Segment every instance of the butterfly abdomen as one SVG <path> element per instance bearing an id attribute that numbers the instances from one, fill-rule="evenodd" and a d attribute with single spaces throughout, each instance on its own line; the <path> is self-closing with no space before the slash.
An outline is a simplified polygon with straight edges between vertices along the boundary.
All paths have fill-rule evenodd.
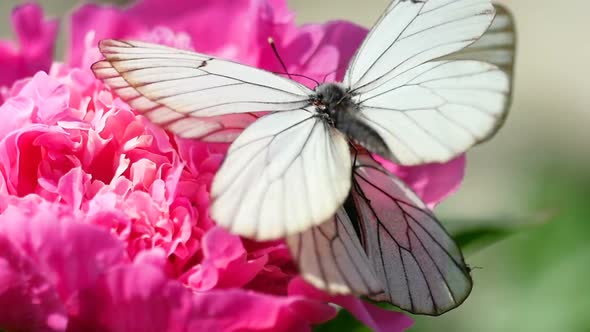
<path id="1" fill-rule="evenodd" d="M 378 154 L 389 159 L 393 159 L 393 157 L 385 142 L 381 137 L 374 129 L 359 118 L 359 111 L 357 106 L 353 104 L 345 108 L 339 109 L 336 113 L 336 119 L 334 122 L 335 127 L 344 134 L 352 141 L 362 146 L 368 150 Z"/>

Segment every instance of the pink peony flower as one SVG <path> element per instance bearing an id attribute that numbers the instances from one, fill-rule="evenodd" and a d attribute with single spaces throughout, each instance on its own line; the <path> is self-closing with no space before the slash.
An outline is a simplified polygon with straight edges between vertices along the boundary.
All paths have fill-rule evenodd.
<path id="1" fill-rule="evenodd" d="M 88 66 L 100 57 L 95 42 L 106 37 L 143 39 L 227 57 L 269 70 L 282 71 L 266 40 L 272 35 L 290 71 L 317 79 L 341 77 L 347 62 L 366 34 L 366 29 L 344 22 L 297 27 L 283 0 L 200 0 L 198 6 L 192 1 L 143 0 L 125 9 L 87 4 L 72 14 L 70 47 L 66 64 L 54 63 L 49 72 L 24 73 L 33 76 L 14 82 L 5 92 L 6 101 L 0 107 L 0 305 L 11 310 L 0 310 L 0 329 L 50 331 L 181 331 L 197 329 L 260 331 L 308 331 L 312 325 L 332 319 L 336 311 L 328 302 L 342 305 L 376 331 L 401 331 L 413 323 L 402 313 L 387 312 L 352 296 L 332 297 L 311 287 L 298 277 L 296 268 L 283 241 L 259 243 L 236 237 L 215 226 L 208 213 L 210 183 L 223 158 L 226 147 L 177 139 L 138 115 L 94 78 Z M 432 205 L 459 186 L 463 173 L 464 158 L 446 164 L 404 168 L 389 164 L 385 165 L 409 183 Z M 20 44 L 37 43 L 43 39 L 31 33 Z M 37 23 L 42 21 L 38 6 L 22 6 L 36 10 Z"/>
<path id="2" fill-rule="evenodd" d="M 12 199 L 9 206 L 0 217 L 0 302 L 4 308 L 0 313 L 0 327 L 15 331 L 85 331 L 89 330 L 112 331 L 185 331 L 210 329 L 214 331 L 266 331 L 270 329 L 279 331 L 306 330 L 309 323 L 322 322 L 334 316 L 336 310 L 320 302 L 300 296 L 279 297 L 241 289 L 222 290 L 194 293 L 165 273 L 166 255 L 162 249 L 145 250 L 130 261 L 122 242 L 103 227 L 90 224 L 85 214 L 66 205 L 54 204 L 34 196 Z"/>
<path id="3" fill-rule="evenodd" d="M 38 5 L 30 4 L 25 4 L 14 9 L 11 17 L 13 28 L 17 38 L 18 46 L 9 41 L 0 41 L 0 63 L 2 63 L 0 70 L 0 105 L 4 99 L 5 88 L 10 86 L 17 80 L 34 74 L 38 71 L 46 71 L 50 68 L 53 58 L 53 52 L 57 36 L 58 28 L 58 22 L 55 20 L 48 20 L 43 17 L 42 9 Z"/>

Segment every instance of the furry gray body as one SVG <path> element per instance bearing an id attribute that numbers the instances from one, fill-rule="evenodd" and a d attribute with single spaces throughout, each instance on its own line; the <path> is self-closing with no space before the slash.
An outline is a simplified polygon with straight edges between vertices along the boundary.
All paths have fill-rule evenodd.
<path id="1" fill-rule="evenodd" d="M 341 132 L 354 142 L 359 144 L 368 150 L 390 159 L 395 160 L 380 135 L 368 125 L 362 118 L 362 109 L 353 99 L 354 95 L 341 84 L 333 83 L 325 83 L 316 87 L 312 96 L 312 102 L 318 112 L 323 115 L 332 126 Z"/>

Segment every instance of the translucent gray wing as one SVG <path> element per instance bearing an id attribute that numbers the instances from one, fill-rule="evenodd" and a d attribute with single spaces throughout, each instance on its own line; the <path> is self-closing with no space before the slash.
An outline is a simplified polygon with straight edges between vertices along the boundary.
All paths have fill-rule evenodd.
<path id="1" fill-rule="evenodd" d="M 460 250 L 436 218 L 416 194 L 409 189 L 402 181 L 381 167 L 367 155 L 360 155 L 354 173 L 353 196 L 358 214 L 362 242 L 375 272 L 385 291 L 380 294 L 370 296 L 371 299 L 389 302 L 407 311 L 418 314 L 439 315 L 460 305 L 468 296 L 472 288 L 472 280 Z"/>
<path id="2" fill-rule="evenodd" d="M 287 237 L 287 243 L 293 258 L 299 267 L 300 273 L 304 279 L 316 287 L 326 291 L 331 294 L 343 294 L 376 295 L 383 291 L 382 287 L 361 244 L 353 226 L 344 208 L 340 208 L 334 216 L 327 221 L 302 233 Z"/>

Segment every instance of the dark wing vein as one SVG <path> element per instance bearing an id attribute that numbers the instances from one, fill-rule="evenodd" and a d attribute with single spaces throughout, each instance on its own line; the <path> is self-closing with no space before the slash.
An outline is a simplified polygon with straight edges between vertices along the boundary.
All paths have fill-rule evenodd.
<path id="1" fill-rule="evenodd" d="M 353 192 L 356 196 L 355 205 L 365 205 L 356 208 L 363 223 L 376 223 L 371 227 L 363 227 L 365 231 L 375 232 L 376 238 L 372 236 L 366 237 L 378 243 L 372 245 L 368 243 L 364 244 L 365 250 L 375 265 L 378 261 L 383 279 L 382 282 L 387 291 L 386 298 L 407 310 L 418 313 L 437 315 L 441 314 L 459 305 L 470 292 L 471 280 L 460 251 L 456 249 L 457 253 L 453 254 L 449 250 L 454 250 L 452 239 L 433 214 L 424 206 L 419 206 L 409 201 L 411 196 L 407 196 L 402 191 L 399 198 L 395 192 L 404 188 L 400 187 L 390 194 L 385 188 L 387 183 L 377 183 L 369 178 L 370 173 L 361 172 L 362 168 L 372 169 L 391 179 L 393 185 L 398 186 L 402 184 L 394 181 L 393 176 L 378 166 L 371 165 L 374 161 L 368 163 L 360 161 L 354 169 Z M 392 202 L 400 214 L 401 220 L 405 225 L 401 230 L 404 235 L 395 233 L 400 232 L 386 226 L 392 222 L 382 218 L 380 210 L 391 211 L 384 205 L 386 201 Z M 416 296 L 421 296 L 415 293 L 420 284 L 410 280 L 408 264 L 412 264 L 411 269 L 420 274 L 426 288 L 428 296 L 430 302 L 417 302 Z M 389 242 L 396 247 L 397 255 L 401 264 L 401 275 L 390 275 L 396 271 L 388 268 L 384 253 L 391 252 L 392 248 L 385 249 Z M 460 288 L 454 289 L 449 278 L 453 278 L 453 273 L 460 273 L 462 279 L 456 281 L 469 283 L 469 288 Z M 445 273 L 435 256 L 452 262 L 449 272 Z M 403 300 L 394 295 L 403 290 L 407 294 L 408 308 L 404 307 Z M 392 289 L 392 284 L 387 280 L 398 280 L 400 289 Z M 373 245 L 377 245 L 378 257 L 374 257 L 375 251 L 370 249 Z M 458 300 L 456 291 L 466 292 Z M 448 249 L 441 241 L 449 241 Z M 385 199 L 379 200 L 380 194 Z M 371 158 L 365 155 L 360 158 Z M 417 308 L 418 303 L 423 307 Z M 434 235 L 429 228 L 433 228 Z M 405 235 L 406 239 L 399 237 Z"/>
<path id="2" fill-rule="evenodd" d="M 361 81 L 369 72 L 390 49 L 397 43 L 399 39 L 403 34 L 412 24 L 420 15 L 419 12 L 402 30 L 394 40 L 372 63 L 365 71 L 357 80 L 357 81 Z M 370 83 L 368 83 L 363 85 L 352 90 L 352 93 L 357 90 L 365 86 Z M 422 4 L 422 8 L 423 8 L 425 4 L 426 3 Z M 388 72 L 392 72 L 395 68 L 393 68 L 393 69 Z M 402 64 L 400 64 L 395 67 L 397 67 Z"/>

